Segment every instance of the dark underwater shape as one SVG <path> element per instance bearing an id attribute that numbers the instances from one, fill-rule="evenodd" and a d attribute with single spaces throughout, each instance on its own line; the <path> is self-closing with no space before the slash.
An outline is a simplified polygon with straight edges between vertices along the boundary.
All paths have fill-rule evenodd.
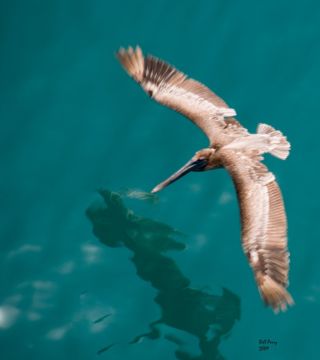
<path id="1" fill-rule="evenodd" d="M 99 318 L 93 321 L 93 324 L 97 324 L 101 322 L 113 314 L 107 314 L 103 316 L 102 316 Z"/>
<path id="2" fill-rule="evenodd" d="M 133 338 L 131 343 L 137 343 L 144 338 L 155 340 L 162 336 L 161 325 L 186 332 L 197 337 L 200 351 L 199 355 L 190 354 L 183 350 L 184 342 L 175 334 L 163 334 L 164 338 L 177 345 L 178 349 L 175 353 L 176 359 L 190 360 L 223 359 L 218 349 L 221 339 L 230 333 L 236 321 L 240 319 L 240 300 L 238 296 L 224 288 L 221 295 L 214 295 L 202 290 L 190 287 L 190 281 L 181 271 L 173 259 L 163 254 L 170 250 L 182 251 L 186 246 L 175 239 L 179 234 L 175 229 L 163 223 L 147 218 L 139 216 L 125 206 L 123 199 L 124 195 L 106 190 L 101 190 L 100 192 L 105 204 L 90 207 L 87 211 L 87 215 L 92 223 L 95 236 L 104 244 L 111 248 L 123 246 L 132 251 L 134 255 L 131 259 L 135 266 L 139 277 L 145 281 L 149 282 L 158 292 L 154 300 L 161 310 L 161 318 L 150 322 L 149 331 Z"/>
<path id="3" fill-rule="evenodd" d="M 115 344 L 111 344 L 107 346 L 102 348 L 101 349 L 97 351 L 97 355 L 100 355 L 105 352 L 112 348 Z"/>

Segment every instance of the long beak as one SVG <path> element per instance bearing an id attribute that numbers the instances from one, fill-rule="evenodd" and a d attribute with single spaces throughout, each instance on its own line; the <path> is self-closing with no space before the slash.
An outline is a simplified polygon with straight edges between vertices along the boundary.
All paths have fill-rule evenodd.
<path id="1" fill-rule="evenodd" d="M 200 170 L 206 165 L 207 161 L 203 159 L 199 159 L 197 160 L 191 160 L 187 163 L 175 173 L 167 179 L 156 186 L 151 192 L 154 193 L 158 192 L 182 177 L 188 173 L 192 171 L 198 171 Z"/>

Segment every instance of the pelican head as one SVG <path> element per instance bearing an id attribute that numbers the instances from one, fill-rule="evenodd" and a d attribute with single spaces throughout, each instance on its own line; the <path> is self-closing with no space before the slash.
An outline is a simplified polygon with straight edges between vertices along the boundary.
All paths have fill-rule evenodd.
<path id="1" fill-rule="evenodd" d="M 216 150 L 212 148 L 205 148 L 195 153 L 195 155 L 181 168 L 167 179 L 156 186 L 152 191 L 152 193 L 158 192 L 169 185 L 182 177 L 188 173 L 192 171 L 203 171 L 212 169 L 216 167 L 216 161 L 215 156 Z"/>

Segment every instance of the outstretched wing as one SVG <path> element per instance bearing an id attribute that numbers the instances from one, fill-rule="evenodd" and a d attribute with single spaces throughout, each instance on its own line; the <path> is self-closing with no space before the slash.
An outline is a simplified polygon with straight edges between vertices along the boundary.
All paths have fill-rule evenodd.
<path id="1" fill-rule="evenodd" d="M 230 117 L 237 115 L 235 110 L 230 108 L 225 102 L 205 86 L 194 80 L 189 78 L 184 74 L 165 62 L 161 60 L 151 56 L 144 57 L 140 48 L 138 46 L 134 51 L 130 46 L 127 50 L 121 48 L 117 54 L 119 60 L 129 75 L 137 81 L 150 96 L 160 103 L 179 112 L 194 122 L 207 136 L 211 143 L 222 145 L 230 142 L 230 137 L 232 138 L 247 134 L 247 130 L 240 125 L 236 120 Z"/>
<path id="2" fill-rule="evenodd" d="M 256 153 L 226 149 L 221 151 L 223 163 L 233 178 L 237 192 L 240 207 L 242 231 L 242 243 L 243 249 L 253 270 L 260 293 L 266 304 L 272 307 L 275 312 L 286 309 L 287 305 L 293 304 L 293 300 L 286 289 L 288 285 L 289 255 L 287 247 L 287 224 L 285 210 L 281 192 L 273 174 L 260 162 L 262 158 Z"/>

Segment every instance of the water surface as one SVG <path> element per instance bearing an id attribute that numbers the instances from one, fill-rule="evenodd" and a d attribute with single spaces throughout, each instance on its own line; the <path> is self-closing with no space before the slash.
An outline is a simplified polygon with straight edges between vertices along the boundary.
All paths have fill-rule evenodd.
<path id="1" fill-rule="evenodd" d="M 318 113 L 320 73 L 319 24 L 319 3 L 311 0 L 298 4 L 274 0 L 264 3 L 252 1 L 125 1 L 114 3 L 98 1 L 13 1 L 1 4 L 1 72 L 0 98 L 2 174 L 1 178 L 0 329 L 1 359 L 91 359 L 96 357 L 110 359 L 228 359 L 268 357 L 274 359 L 316 359 L 320 356 L 317 345 L 320 304 L 319 226 Z M 275 315 L 261 302 L 252 274 L 241 248 L 238 207 L 232 181 L 225 171 L 190 174 L 155 197 L 145 194 L 189 159 L 195 151 L 207 145 L 205 136 L 181 116 L 150 101 L 120 67 L 113 55 L 117 48 L 139 43 L 145 51 L 160 56 L 213 89 L 237 110 L 239 120 L 251 131 L 255 131 L 258 122 L 264 122 L 282 130 L 292 144 L 291 156 L 285 162 L 269 157 L 265 161 L 276 175 L 284 194 L 288 216 L 291 259 L 290 288 L 297 304 L 284 314 Z M 278 342 L 263 353 L 258 350 L 261 338 Z"/>

